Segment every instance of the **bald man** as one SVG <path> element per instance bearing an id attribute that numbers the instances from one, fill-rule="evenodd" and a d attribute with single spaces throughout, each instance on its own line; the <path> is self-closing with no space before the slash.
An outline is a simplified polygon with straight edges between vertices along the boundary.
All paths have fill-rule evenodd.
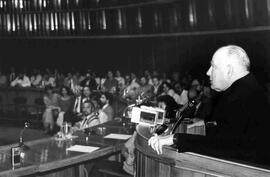
<path id="1" fill-rule="evenodd" d="M 269 120 L 269 106 L 266 97 L 257 82 L 255 78 L 249 71 L 250 65 L 250 60 L 246 53 L 240 46 L 230 45 L 219 48 L 214 54 L 211 61 L 211 65 L 207 73 L 210 78 L 211 88 L 221 93 L 222 95 L 217 104 L 213 113 L 213 118 L 216 122 L 216 127 L 210 127 L 212 131 L 207 131 L 206 136 L 184 134 L 178 133 L 165 136 L 154 136 L 149 139 L 148 144 L 159 154 L 161 154 L 163 145 L 177 145 L 179 152 L 194 152 L 226 159 L 238 159 L 260 163 L 269 163 L 268 161 L 269 148 L 265 143 L 267 134 L 270 134 L 266 131 L 270 127 Z"/>

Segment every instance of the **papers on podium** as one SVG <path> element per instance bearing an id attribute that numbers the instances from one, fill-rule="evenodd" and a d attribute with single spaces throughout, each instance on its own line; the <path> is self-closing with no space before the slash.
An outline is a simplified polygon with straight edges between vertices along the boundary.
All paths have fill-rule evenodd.
<path id="1" fill-rule="evenodd" d="M 113 133 L 109 134 L 103 138 L 116 139 L 125 140 L 129 139 L 132 135 L 122 134 L 116 134 Z"/>
<path id="2" fill-rule="evenodd" d="M 75 151 L 79 152 L 90 153 L 100 148 L 100 147 L 87 146 L 81 145 L 76 145 L 72 146 L 66 150 L 71 151 Z"/>

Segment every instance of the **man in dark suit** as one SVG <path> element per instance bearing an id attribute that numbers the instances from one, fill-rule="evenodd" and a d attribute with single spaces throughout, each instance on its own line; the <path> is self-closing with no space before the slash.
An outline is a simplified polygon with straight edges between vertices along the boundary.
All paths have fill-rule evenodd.
<path id="1" fill-rule="evenodd" d="M 89 87 L 91 91 L 96 90 L 97 90 L 97 84 L 95 80 L 96 79 L 92 77 L 94 76 L 92 76 L 90 71 L 88 71 L 84 80 L 81 80 L 83 81 L 79 84 L 83 86 L 87 86 Z"/>
<path id="2" fill-rule="evenodd" d="M 213 56 L 207 75 L 210 76 L 211 88 L 222 93 L 213 113 L 213 118 L 216 122 L 216 126 L 211 128 L 211 133 L 207 133 L 206 136 L 183 134 L 178 133 L 165 136 L 155 136 L 149 139 L 149 144 L 158 154 L 162 153 L 162 146 L 175 144 L 178 148 L 180 152 L 193 152 L 228 159 L 238 159 L 256 162 L 257 163 L 269 163 L 269 147 L 265 141 L 264 137 L 268 134 L 267 130 L 269 127 L 269 106 L 266 97 L 257 82 L 255 78 L 249 71 L 250 61 L 245 51 L 239 46 L 231 45 L 219 48 Z"/>

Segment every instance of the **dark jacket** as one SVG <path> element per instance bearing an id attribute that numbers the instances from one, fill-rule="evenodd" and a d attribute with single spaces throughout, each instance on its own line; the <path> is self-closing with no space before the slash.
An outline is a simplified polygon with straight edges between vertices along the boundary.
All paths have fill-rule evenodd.
<path id="1" fill-rule="evenodd" d="M 180 152 L 186 152 L 186 151 L 199 153 L 227 159 L 239 159 L 247 161 L 251 161 L 261 163 L 265 163 L 267 154 L 269 150 L 266 144 L 266 137 L 268 134 L 267 129 L 269 126 L 269 106 L 265 95 L 252 74 L 249 74 L 244 77 L 234 82 L 222 95 L 217 104 L 213 113 L 213 119 L 217 121 L 217 126 L 207 129 L 207 136 L 180 134 L 175 134 L 174 138 L 174 142 L 178 147 Z"/>

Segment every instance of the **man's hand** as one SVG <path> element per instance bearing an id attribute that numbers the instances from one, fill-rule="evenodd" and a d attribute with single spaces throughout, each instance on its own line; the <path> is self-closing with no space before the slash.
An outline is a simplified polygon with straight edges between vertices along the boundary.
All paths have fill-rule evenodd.
<path id="1" fill-rule="evenodd" d="M 173 135 L 163 136 L 158 136 L 156 135 L 152 137 L 148 140 L 148 145 L 152 147 L 157 153 L 158 154 L 162 154 L 162 149 L 163 145 L 172 145 L 173 143 Z"/>

